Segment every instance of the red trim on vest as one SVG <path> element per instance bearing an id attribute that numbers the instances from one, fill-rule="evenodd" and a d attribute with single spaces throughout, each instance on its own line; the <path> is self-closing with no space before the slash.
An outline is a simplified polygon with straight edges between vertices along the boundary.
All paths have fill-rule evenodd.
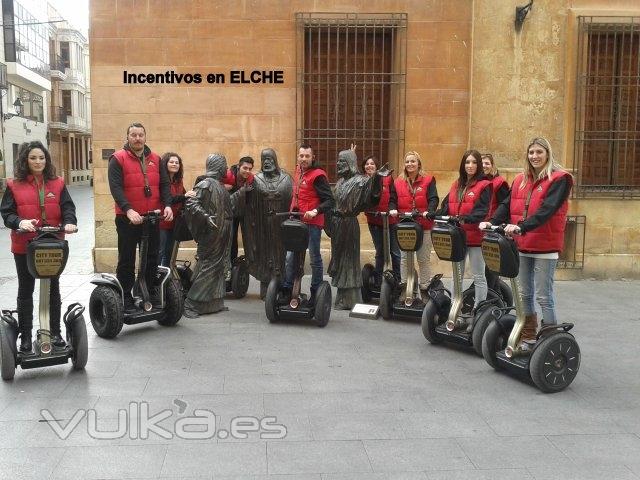
<path id="1" fill-rule="evenodd" d="M 564 233 L 566 225 L 566 216 L 568 208 L 568 200 L 565 200 L 560 207 L 546 223 L 522 235 L 514 236 L 519 250 L 523 252 L 538 253 L 561 252 L 564 245 Z M 542 205 L 552 183 L 566 176 L 573 186 L 573 179 L 569 173 L 564 171 L 554 171 L 550 179 L 546 178 L 532 182 L 530 178 L 524 187 L 519 188 L 523 178 L 523 174 L 519 174 L 513 181 L 511 189 L 511 200 L 510 204 L 511 224 L 517 224 L 523 220 L 523 216 L 526 200 L 530 192 L 532 191 L 527 214 L 527 218 L 533 215 Z"/>
<path id="2" fill-rule="evenodd" d="M 172 230 L 174 226 L 174 221 L 177 216 L 181 210 L 183 206 L 183 202 L 171 204 L 171 208 L 173 213 L 174 220 L 168 221 L 162 220 L 159 225 L 159 228 L 163 230 Z M 177 182 L 173 182 L 170 184 L 171 196 L 173 197 L 181 195 L 184 195 L 186 191 L 183 184 L 183 180 Z"/>
<path id="3" fill-rule="evenodd" d="M 394 179 L 393 179 L 391 175 L 382 178 L 382 191 L 381 195 L 380 200 L 376 208 L 371 209 L 380 212 L 388 212 L 389 208 L 390 194 L 390 186 Z M 382 226 L 382 217 L 366 214 L 368 224 L 377 225 Z M 394 224 L 398 222 L 398 219 L 395 217 L 389 217 L 389 225 Z"/>
<path id="4" fill-rule="evenodd" d="M 123 188 L 125 196 L 132 209 L 141 214 L 145 213 L 151 210 L 162 209 L 160 197 L 160 158 L 156 153 L 152 152 L 145 158 L 148 182 L 152 193 L 151 197 L 145 197 L 144 192 L 145 181 L 139 159 L 129 150 L 120 149 L 113 154 L 122 169 Z M 125 214 L 116 203 L 115 206 L 115 213 L 120 216 Z"/>
<path id="5" fill-rule="evenodd" d="M 491 179 L 492 187 L 492 191 L 491 200 L 490 204 L 489 211 L 487 218 L 492 218 L 494 213 L 498 206 L 497 192 L 505 185 L 508 189 L 508 184 L 504 178 L 498 175 Z"/>
<path id="6" fill-rule="evenodd" d="M 479 180 L 469 187 L 467 187 L 462 203 L 459 202 L 457 193 L 458 189 L 458 181 L 456 180 L 452 185 L 449 192 L 448 203 L 448 210 L 450 215 L 458 216 L 463 215 L 469 215 L 473 210 L 475 205 L 480 198 L 483 190 L 488 187 L 491 188 L 491 182 L 488 180 Z M 467 242 L 467 246 L 473 247 L 480 246 L 482 241 L 482 233 L 478 227 L 478 223 L 469 224 L 469 223 L 461 224 L 466 232 Z"/>
<path id="7" fill-rule="evenodd" d="M 42 219 L 38 187 L 33 176 L 29 175 L 25 181 L 9 180 L 7 186 L 12 192 L 16 204 L 17 214 L 21 220 L 34 218 L 39 220 L 37 226 L 42 226 Z M 64 181 L 60 176 L 54 179 L 45 181 L 44 187 L 45 193 L 44 207 L 46 216 L 46 224 L 53 226 L 59 226 L 62 222 L 62 214 L 60 206 L 61 193 L 64 188 Z M 27 243 L 36 236 L 36 233 L 19 233 L 15 230 L 11 230 L 11 252 L 18 254 L 25 254 Z M 60 238 L 64 238 L 64 234 L 59 234 Z"/>
<path id="8" fill-rule="evenodd" d="M 316 190 L 312 185 L 318 177 L 327 177 L 326 173 L 320 168 L 314 168 L 306 170 L 301 176 L 299 167 L 297 167 L 293 183 L 293 193 L 290 210 L 298 210 L 303 213 L 317 208 L 321 202 Z M 302 221 L 309 224 L 324 227 L 324 214 L 320 213 L 312 219 L 308 220 L 301 217 Z"/>
<path id="9" fill-rule="evenodd" d="M 398 211 L 402 213 L 411 211 L 415 208 L 421 213 L 428 209 L 428 198 L 427 198 L 429 187 L 435 177 L 430 175 L 422 176 L 419 175 L 414 181 L 412 185 L 414 192 L 413 194 L 409 187 L 409 180 L 398 177 L 395 181 L 395 186 L 398 198 Z M 424 230 L 430 230 L 433 226 L 433 221 L 422 217 L 416 219 L 422 226 Z"/>

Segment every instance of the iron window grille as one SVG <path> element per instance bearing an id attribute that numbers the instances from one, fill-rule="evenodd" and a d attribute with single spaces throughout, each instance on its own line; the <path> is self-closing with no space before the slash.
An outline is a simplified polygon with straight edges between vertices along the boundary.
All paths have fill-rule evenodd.
<path id="1" fill-rule="evenodd" d="M 296 47 L 297 81 L 296 96 L 296 134 L 298 143 L 308 143 L 313 147 L 317 163 L 327 172 L 331 182 L 336 181 L 336 161 L 338 152 L 355 143 L 360 160 L 372 154 L 378 158 L 378 167 L 385 163 L 396 167 L 404 152 L 406 88 L 406 45 L 407 13 L 378 14 L 368 13 L 296 13 L 297 38 Z"/>
<path id="2" fill-rule="evenodd" d="M 578 47 L 575 133 L 575 162 L 578 180 L 574 196 L 596 195 L 628 198 L 640 196 L 640 17 L 605 17 L 579 16 L 578 21 Z"/>
<path id="3" fill-rule="evenodd" d="M 582 215 L 576 216 L 567 216 L 564 238 L 564 247 L 559 257 L 557 268 L 566 269 L 583 269 L 584 265 L 585 240 L 586 222 L 586 216 Z"/>

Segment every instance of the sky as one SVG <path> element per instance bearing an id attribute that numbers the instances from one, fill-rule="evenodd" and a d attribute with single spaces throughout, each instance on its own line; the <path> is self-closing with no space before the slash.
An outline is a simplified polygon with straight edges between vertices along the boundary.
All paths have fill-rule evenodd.
<path id="1" fill-rule="evenodd" d="M 75 27 L 82 32 L 84 36 L 88 38 L 89 8 L 89 0 L 48 0 L 49 3 L 68 21 Z"/>

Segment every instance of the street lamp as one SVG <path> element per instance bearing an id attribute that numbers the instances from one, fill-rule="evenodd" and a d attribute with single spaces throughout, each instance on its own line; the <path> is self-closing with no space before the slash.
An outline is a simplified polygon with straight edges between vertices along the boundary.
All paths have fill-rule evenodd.
<path id="1" fill-rule="evenodd" d="M 13 104 L 13 105 L 15 109 L 16 113 L 9 113 L 3 114 L 3 118 L 5 121 L 10 119 L 14 117 L 15 116 L 20 116 L 22 112 L 23 103 L 19 97 L 17 97 Z"/>

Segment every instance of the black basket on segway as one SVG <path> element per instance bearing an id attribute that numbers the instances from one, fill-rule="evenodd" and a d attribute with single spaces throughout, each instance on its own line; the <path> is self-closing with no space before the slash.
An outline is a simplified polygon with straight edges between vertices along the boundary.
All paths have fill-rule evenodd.
<path id="1" fill-rule="evenodd" d="M 309 237 L 309 232 L 307 224 L 297 219 L 287 219 L 281 224 L 282 238 L 285 251 L 298 252 L 306 251 L 308 247 Z"/>
<path id="2" fill-rule="evenodd" d="M 397 225 L 396 235 L 400 250 L 405 251 L 417 251 L 421 248 L 423 241 L 423 227 L 412 219 L 407 218 L 400 221 Z"/>
<path id="3" fill-rule="evenodd" d="M 466 234 L 463 228 L 456 222 L 442 222 L 436 221 L 431 231 L 431 236 L 433 247 L 439 259 L 450 262 L 460 262 L 465 260 L 467 248 L 466 245 Z"/>
<path id="4" fill-rule="evenodd" d="M 501 276 L 509 278 L 514 278 L 518 276 L 519 270 L 519 255 L 517 247 L 514 241 L 503 235 L 487 232 L 483 237 L 481 245 L 483 257 L 488 268 L 493 272 Z"/>
<path id="5" fill-rule="evenodd" d="M 65 268 L 69 253 L 69 249 L 67 240 L 57 238 L 55 235 L 47 233 L 36 238 L 27 245 L 27 266 L 30 273 L 33 277 L 42 279 L 59 277 Z"/>

